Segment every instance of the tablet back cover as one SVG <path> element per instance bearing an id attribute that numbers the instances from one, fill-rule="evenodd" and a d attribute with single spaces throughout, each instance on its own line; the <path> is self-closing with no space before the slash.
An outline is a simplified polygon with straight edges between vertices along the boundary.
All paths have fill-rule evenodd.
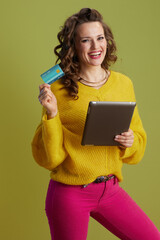
<path id="1" fill-rule="evenodd" d="M 114 141 L 114 137 L 124 132 L 128 131 L 136 103 L 134 102 L 90 102 L 88 107 L 88 111 L 85 124 L 82 141 L 81 144 L 84 145 L 106 146 L 113 146 L 120 145 L 118 142 Z"/>

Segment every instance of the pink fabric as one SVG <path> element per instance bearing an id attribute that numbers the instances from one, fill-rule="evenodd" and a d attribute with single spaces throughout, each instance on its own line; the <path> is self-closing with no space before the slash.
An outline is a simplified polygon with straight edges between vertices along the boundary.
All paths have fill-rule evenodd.
<path id="1" fill-rule="evenodd" d="M 148 217 L 131 198 L 119 185 L 117 179 L 113 179 L 103 183 L 92 183 L 85 188 L 79 186 L 67 185 L 50 180 L 46 200 L 46 214 L 48 218 L 52 239 L 53 240 L 86 240 L 87 238 L 88 225 L 90 216 L 92 217 L 120 239 L 125 240 L 160 240 L 160 233 L 158 230 Z"/>

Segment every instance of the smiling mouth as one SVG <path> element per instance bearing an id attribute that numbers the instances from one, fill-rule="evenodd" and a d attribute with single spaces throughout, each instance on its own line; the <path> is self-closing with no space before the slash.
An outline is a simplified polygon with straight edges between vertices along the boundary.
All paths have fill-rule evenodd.
<path id="1" fill-rule="evenodd" d="M 94 52 L 88 54 L 91 56 L 100 56 L 101 54 L 100 50 L 99 52 Z"/>
<path id="2" fill-rule="evenodd" d="M 92 52 L 88 54 L 90 58 L 91 59 L 96 60 L 101 58 L 102 52 L 103 51 L 98 51 L 96 52 Z"/>

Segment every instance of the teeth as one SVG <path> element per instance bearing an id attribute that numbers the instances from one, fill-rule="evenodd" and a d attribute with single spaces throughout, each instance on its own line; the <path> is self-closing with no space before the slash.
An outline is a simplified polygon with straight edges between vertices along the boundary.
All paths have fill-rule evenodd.
<path id="1" fill-rule="evenodd" d="M 101 54 L 101 52 L 96 52 L 98 53 L 92 53 L 88 54 L 91 55 L 96 56 Z"/>

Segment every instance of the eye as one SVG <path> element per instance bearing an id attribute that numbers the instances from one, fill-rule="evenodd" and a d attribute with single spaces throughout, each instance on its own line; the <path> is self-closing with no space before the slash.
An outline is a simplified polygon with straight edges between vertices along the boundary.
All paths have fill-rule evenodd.
<path id="1" fill-rule="evenodd" d="M 89 41 L 89 39 L 84 39 L 80 41 L 83 43 L 85 43 Z"/>
<path id="2" fill-rule="evenodd" d="M 104 36 L 100 36 L 99 38 L 98 36 L 98 40 L 103 40 L 104 38 Z"/>

